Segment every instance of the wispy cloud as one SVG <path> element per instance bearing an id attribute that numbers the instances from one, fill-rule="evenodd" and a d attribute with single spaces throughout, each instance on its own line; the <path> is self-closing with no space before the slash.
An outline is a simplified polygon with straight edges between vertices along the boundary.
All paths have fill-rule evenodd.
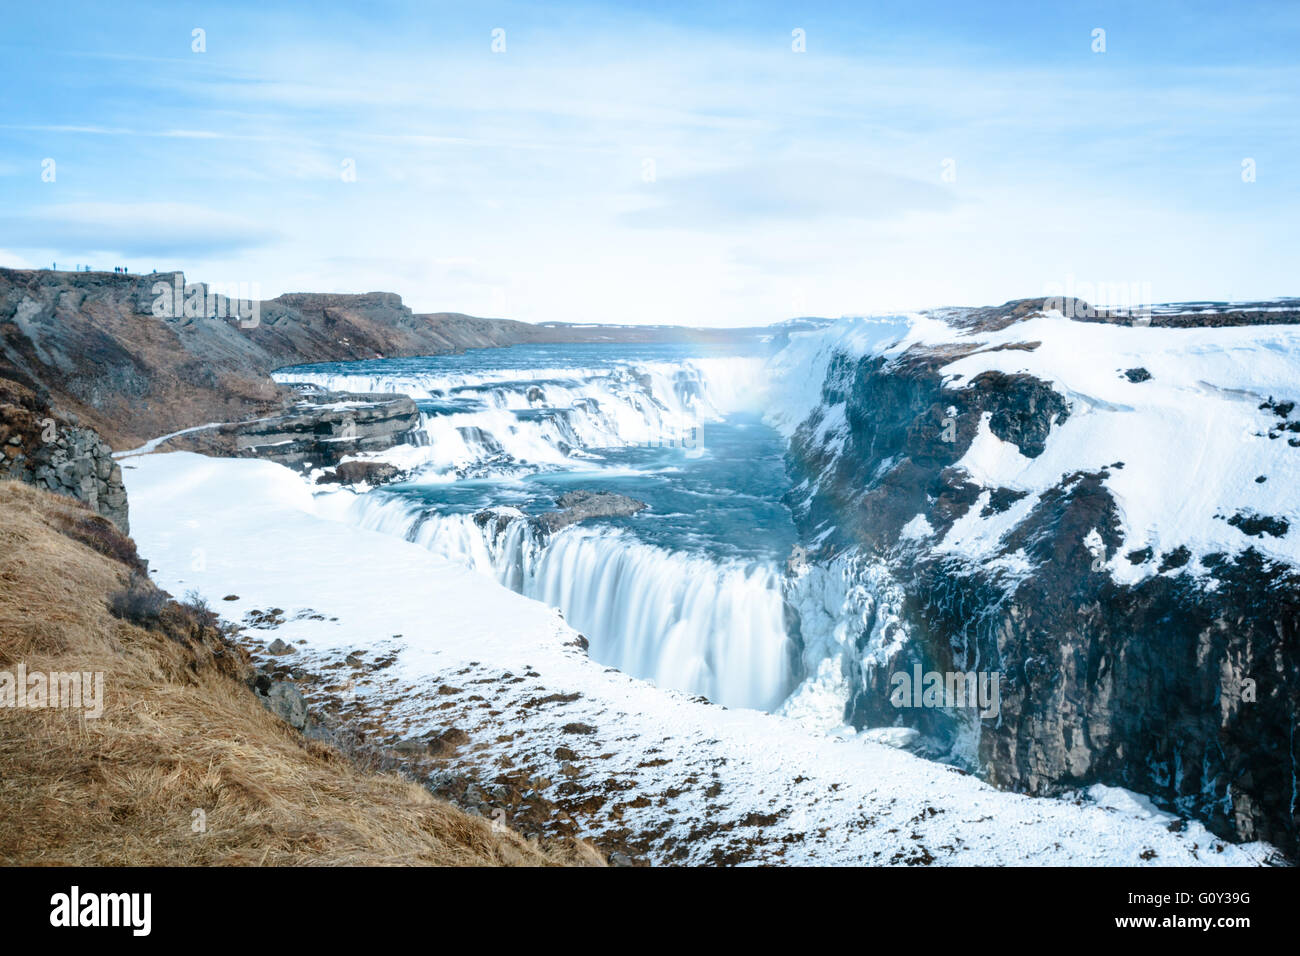
<path id="1" fill-rule="evenodd" d="M 803 312 L 841 313 L 940 303 L 1001 301 L 1065 279 L 1147 280 L 1166 297 L 1236 298 L 1293 292 L 1300 107 L 1300 11 L 1266 3 L 1185 17 L 1173 3 L 1089 11 L 1018 1 L 975 17 L 959 0 L 927 0 L 874 12 L 756 2 L 735 8 L 680 5 L 633 10 L 611 3 L 439 5 L 391 0 L 377 14 L 325 3 L 308 14 L 273 0 L 165 17 L 127 0 L 111 17 L 88 4 L 52 20 L 34 8 L 13 13 L 10 32 L 32 39 L 0 57 L 0 81 L 11 94 L 0 134 L 0 244 L 34 261 L 83 249 L 155 256 L 192 273 L 258 277 L 265 290 L 392 288 L 419 310 L 507 313 L 521 318 L 751 324 Z M 1090 31 L 1107 27 L 1108 52 L 1092 54 Z M 207 29 L 207 53 L 190 53 L 190 30 Z M 1259 168 L 1255 183 L 1243 183 L 1239 164 L 1249 156 Z M 807 53 L 791 49 L 791 28 L 807 28 Z M 57 183 L 40 180 L 43 158 L 58 160 Z M 492 53 L 491 28 L 506 29 L 507 51 Z"/>
<path id="2" fill-rule="evenodd" d="M 714 229 L 763 222 L 797 221 L 811 223 L 832 219 L 869 221 L 886 220 L 911 212 L 936 212 L 951 209 L 957 202 L 952 191 L 937 184 L 866 167 L 854 167 L 842 163 L 796 160 L 783 162 L 770 162 L 657 181 L 646 193 L 654 197 L 649 206 L 623 214 L 623 221 L 638 227 Z"/>

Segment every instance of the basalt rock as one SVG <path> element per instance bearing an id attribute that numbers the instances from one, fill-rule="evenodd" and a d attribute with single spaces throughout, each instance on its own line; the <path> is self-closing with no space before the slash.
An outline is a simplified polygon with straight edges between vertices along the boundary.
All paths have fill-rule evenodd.
<path id="1" fill-rule="evenodd" d="M 534 519 L 535 524 L 543 530 L 552 533 L 572 524 L 597 517 L 623 517 L 632 515 L 647 508 L 645 503 L 627 496 L 611 492 L 576 490 L 559 495 L 556 502 L 562 510 L 545 513 Z"/>
<path id="2" fill-rule="evenodd" d="M 56 412 L 43 405 L 42 396 L 14 381 L 0 377 L 0 478 L 14 478 L 80 500 L 111 521 L 125 534 L 129 534 L 128 504 L 120 468 L 106 442 L 92 429 L 80 426 L 74 414 Z"/>
<path id="3" fill-rule="evenodd" d="M 365 484 L 374 486 L 389 483 L 400 479 L 404 473 L 393 465 L 377 461 L 347 461 L 341 463 L 331 472 L 327 472 L 317 478 L 317 484 Z"/>
<path id="4" fill-rule="evenodd" d="M 981 422 L 1027 457 L 1037 457 L 1070 408 L 1050 384 L 1027 375 L 985 373 L 966 383 L 945 382 L 938 369 L 966 353 L 964 347 L 915 348 L 895 358 L 838 356 L 831 362 L 819 410 L 794 433 L 788 459 L 797 486 L 787 499 L 814 562 L 853 548 L 886 561 L 906 593 L 905 615 L 910 637 L 889 662 L 858 666 L 845 719 L 859 727 L 906 725 L 952 748 L 950 754 L 997 785 L 1043 796 L 1097 783 L 1131 788 L 1231 839 L 1269 841 L 1294 855 L 1300 847 L 1300 823 L 1293 795 L 1297 768 L 1296 712 L 1300 711 L 1300 574 L 1249 549 L 1234 558 L 1214 554 L 1195 559 L 1187 549 L 1130 552 L 1126 564 L 1155 563 L 1154 573 L 1135 585 L 1118 584 L 1103 567 L 1122 548 L 1117 507 L 1104 482 L 1120 461 L 1096 472 L 1064 475 L 1002 539 L 997 557 L 1020 561 L 1021 574 L 980 566 L 926 547 L 930 534 L 904 534 L 920 515 L 934 538 L 947 531 L 981 496 L 957 463 L 970 447 Z M 918 665 L 925 670 L 1000 673 L 1000 714 L 982 721 L 941 708 L 896 708 L 890 703 L 891 675 Z M 1251 535 L 1287 534 L 1285 521 L 1267 516 L 1222 514 Z M 843 403 L 848 432 L 841 450 L 823 443 L 825 409 Z M 983 512 L 1003 513 L 1024 496 L 1012 489 L 993 489 Z M 1014 315 L 972 317 L 976 326 L 1015 321 Z"/>
<path id="5" fill-rule="evenodd" d="M 264 673 L 258 673 L 252 683 L 252 688 L 262 705 L 296 729 L 302 731 L 307 727 L 309 719 L 306 700 L 293 682 L 275 679 Z"/>
<path id="6" fill-rule="evenodd" d="M 413 440 L 420 422 L 418 409 L 413 400 L 403 395 L 322 392 L 302 395 L 285 413 L 182 434 L 159 445 L 160 450 L 190 450 L 212 455 L 261 458 L 299 469 L 335 468 L 334 477 L 326 480 L 346 481 L 365 480 L 365 474 L 395 477 L 396 469 L 389 466 L 374 467 L 378 463 L 341 463 L 343 458 L 362 453 L 380 452 Z"/>

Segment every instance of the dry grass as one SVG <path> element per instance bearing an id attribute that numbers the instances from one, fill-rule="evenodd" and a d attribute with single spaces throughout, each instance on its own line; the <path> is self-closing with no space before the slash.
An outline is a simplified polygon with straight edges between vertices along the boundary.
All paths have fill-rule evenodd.
<path id="1" fill-rule="evenodd" d="M 244 683 L 248 658 L 195 613 L 173 603 L 146 627 L 111 615 L 107 601 L 128 584 L 134 550 L 128 539 L 111 540 L 97 522 L 89 536 L 83 506 L 13 481 L 0 481 L 0 670 L 13 672 L 21 661 L 29 672 L 103 671 L 106 703 L 102 717 L 91 720 L 80 710 L 0 708 L 0 864 L 195 865 L 350 865 L 354 864 L 537 865 L 604 862 L 586 845 L 546 850 L 440 801 L 412 782 L 359 770 L 332 748 L 305 739 L 263 708 Z M 206 833 L 192 832 L 195 809 L 206 813 Z"/>

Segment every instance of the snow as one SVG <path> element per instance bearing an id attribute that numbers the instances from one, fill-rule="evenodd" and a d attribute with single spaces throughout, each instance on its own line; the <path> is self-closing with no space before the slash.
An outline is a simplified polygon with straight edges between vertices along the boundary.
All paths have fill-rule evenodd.
<path id="1" fill-rule="evenodd" d="M 1176 816 L 1158 809 L 1147 797 L 1122 788 L 1108 786 L 1103 784 L 1096 784 L 1083 791 L 1084 797 L 1095 805 L 1140 819 L 1148 820 L 1167 825 L 1177 820 Z"/>
<path id="2" fill-rule="evenodd" d="M 982 562 L 997 552 L 1002 535 L 1029 513 L 1039 496 L 1071 473 L 1108 471 L 1104 483 L 1117 504 L 1124 543 L 1105 566 L 1114 579 L 1131 584 L 1157 573 L 1159 555 L 1183 546 L 1194 558 L 1177 573 L 1205 574 L 1195 558 L 1214 552 L 1236 555 L 1250 547 L 1273 559 L 1300 565 L 1300 499 L 1293 493 L 1300 475 L 1300 450 L 1287 443 L 1296 433 L 1267 437 L 1283 420 L 1260 404 L 1300 400 L 1300 325 L 1274 325 L 1213 328 L 1130 327 L 1070 320 L 1051 311 L 993 332 L 963 331 L 924 314 L 846 320 L 829 329 L 800 333 L 774 362 L 784 410 L 772 414 L 773 422 L 788 435 L 820 405 L 822 385 L 844 386 L 842 381 L 823 381 L 836 353 L 855 359 L 871 355 L 892 358 L 914 345 L 975 349 L 940 369 L 950 387 L 962 387 L 983 372 L 1025 373 L 1050 383 L 1068 402 L 1069 419 L 1052 427 L 1044 452 L 1034 459 L 992 434 L 985 412 L 973 443 L 958 464 L 987 490 L 1003 486 L 1029 493 L 1008 512 L 979 517 L 985 499 L 958 521 L 937 547 Z M 1227 521 L 1240 511 L 1283 518 L 1295 529 L 1281 537 L 1247 535 Z M 1134 566 L 1123 555 L 1151 547 L 1156 559 Z M 1124 371 L 1144 367 L 1152 378 L 1131 382 Z M 842 418 L 842 405 L 827 405 L 821 411 Z M 843 443 L 836 437 L 828 446 L 838 453 Z"/>
<path id="3" fill-rule="evenodd" d="M 505 755 L 550 754 L 558 744 L 583 748 L 576 781 L 598 785 L 606 777 L 650 798 L 643 807 L 627 804 L 619 821 L 597 813 L 578 818 L 589 834 L 612 828 L 676 839 L 687 854 L 677 862 L 707 862 L 715 852 L 750 863 L 899 863 L 933 858 L 935 864 L 1261 864 L 1272 852 L 1265 844 L 1225 845 L 1196 823 L 1175 834 L 1159 820 L 1088 804 L 1002 793 L 973 777 L 895 749 L 903 734 L 824 736 L 782 716 L 705 704 L 596 664 L 574 645 L 575 633 L 554 610 L 400 538 L 339 521 L 353 495 L 337 491 L 317 493 L 292 471 L 268 462 L 173 453 L 136 457 L 124 465 L 135 538 L 158 583 L 177 595 L 195 589 L 233 621 L 252 609 L 284 608 L 286 620 L 274 635 L 299 647 L 294 661 L 330 662 L 355 649 L 391 652 L 396 659 L 377 682 L 361 684 L 357 694 L 385 702 L 411 733 L 443 726 L 448 711 L 434 709 L 441 683 L 469 684 L 473 676 L 527 675 L 483 685 L 491 709 L 456 716 L 480 748 L 467 751 L 459 768 L 491 781 Z M 580 721 L 597 728 L 593 736 L 564 734 L 563 726 Z M 546 694 L 577 695 L 530 708 L 520 702 Z"/>
<path id="4" fill-rule="evenodd" d="M 112 458 L 119 459 L 148 454 L 152 452 L 161 444 L 173 438 L 199 431 L 220 427 L 221 423 L 210 423 L 192 427 L 169 433 L 152 439 L 143 445 L 133 449 L 113 453 Z"/>
<path id="5" fill-rule="evenodd" d="M 933 536 L 934 530 L 923 514 L 917 514 L 900 529 L 899 537 L 904 540 L 923 540 Z"/>
<path id="6" fill-rule="evenodd" d="M 1015 483 L 1023 471 L 1032 464 L 1032 459 L 1023 455 L 1014 443 L 1002 441 L 990 429 L 991 412 L 983 412 L 980 418 L 976 435 L 968 449 L 955 466 L 965 469 L 974 481 L 991 488 L 1002 486 L 1018 487 Z"/>

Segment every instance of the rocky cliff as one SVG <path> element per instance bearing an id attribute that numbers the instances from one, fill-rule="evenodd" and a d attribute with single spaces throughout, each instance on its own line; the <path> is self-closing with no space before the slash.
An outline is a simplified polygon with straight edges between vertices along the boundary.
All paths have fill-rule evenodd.
<path id="1" fill-rule="evenodd" d="M 49 410 L 46 398 L 12 381 L 0 378 L 0 479 L 14 479 L 78 499 L 111 521 L 124 533 L 129 533 L 128 504 L 119 466 L 113 459 L 111 449 L 95 431 L 79 426 L 75 417 L 55 413 Z"/>
<path id="2" fill-rule="evenodd" d="M 1300 331 L 1276 325 L 1297 319 L 1283 310 L 1196 318 L 1172 311 L 1160 329 L 1110 329 L 1042 317 L 1044 302 L 1027 302 L 992 310 L 956 310 L 853 331 L 819 346 L 823 378 L 816 402 L 793 430 L 789 463 L 802 481 L 789 499 L 814 562 L 852 553 L 884 564 L 903 593 L 902 629 L 885 640 L 864 626 L 841 660 L 852 690 L 843 716 L 858 727 L 902 725 L 920 729 L 929 747 L 1007 787 L 1041 795 L 1102 782 L 1147 794 L 1225 835 L 1297 849 L 1295 720 L 1300 704 L 1300 591 L 1291 489 L 1300 461 L 1292 393 L 1300 388 Z M 949 706 L 897 707 L 893 679 L 918 672 L 993 672 L 1000 682 L 1000 712 L 992 719 Z M 807 347 L 790 362 L 804 365 L 816 349 Z"/>
<path id="3" fill-rule="evenodd" d="M 337 467 L 346 456 L 382 451 L 417 440 L 420 417 L 416 404 L 407 396 L 387 394 L 363 394 L 321 391 L 301 395 L 284 413 L 187 432 L 159 443 L 156 448 L 161 451 L 187 450 L 223 457 L 258 457 L 303 470 Z"/>

